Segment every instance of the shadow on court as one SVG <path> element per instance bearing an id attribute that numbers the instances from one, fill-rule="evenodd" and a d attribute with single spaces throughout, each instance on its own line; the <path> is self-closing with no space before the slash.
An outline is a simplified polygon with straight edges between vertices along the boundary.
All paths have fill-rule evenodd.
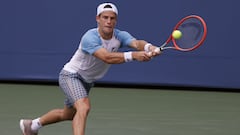
<path id="1" fill-rule="evenodd" d="M 91 90 L 90 96 L 92 107 L 88 120 L 87 126 L 86 135 L 240 135 L 240 93 L 214 92 L 187 91 L 167 90 L 155 90 L 108 88 L 96 87 Z M 0 101 L 1 105 L 0 114 L 0 135 L 20 135 L 19 122 L 20 118 L 34 118 L 39 116 L 54 108 L 59 108 L 63 107 L 63 96 L 58 86 L 48 85 L 35 85 L 13 84 L 0 84 Z M 42 128 L 39 133 L 41 135 L 72 135 L 71 122 L 67 121 Z"/>

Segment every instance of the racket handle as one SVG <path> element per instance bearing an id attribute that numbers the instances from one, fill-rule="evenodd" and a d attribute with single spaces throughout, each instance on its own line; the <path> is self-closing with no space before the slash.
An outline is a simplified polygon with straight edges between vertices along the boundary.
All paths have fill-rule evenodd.
<path id="1" fill-rule="evenodd" d="M 163 51 L 163 48 L 161 47 L 159 47 L 160 51 Z"/>

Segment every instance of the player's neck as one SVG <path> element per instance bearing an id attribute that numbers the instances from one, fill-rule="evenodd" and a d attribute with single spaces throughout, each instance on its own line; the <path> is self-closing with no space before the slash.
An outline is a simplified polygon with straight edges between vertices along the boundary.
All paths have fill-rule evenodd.
<path id="1" fill-rule="evenodd" d="M 98 31 L 102 39 L 107 40 L 108 40 L 112 39 L 113 35 L 113 32 L 109 33 L 105 33 L 105 32 L 98 29 Z"/>

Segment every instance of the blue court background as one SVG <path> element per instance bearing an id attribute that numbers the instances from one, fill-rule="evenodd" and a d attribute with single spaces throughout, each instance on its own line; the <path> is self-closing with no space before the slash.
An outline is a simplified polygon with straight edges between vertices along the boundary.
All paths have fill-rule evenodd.
<path id="1" fill-rule="evenodd" d="M 198 50 L 188 53 L 184 53 L 173 51 L 166 51 L 160 56 L 147 63 L 132 62 L 119 65 L 113 65 L 105 77 L 98 81 L 111 84 L 115 83 L 134 84 L 156 85 L 163 86 L 186 86 L 220 88 L 240 88 L 240 76 L 239 29 L 240 19 L 239 8 L 240 2 L 236 0 L 210 1 L 206 0 L 161 0 L 125 1 L 109 0 L 118 6 L 119 12 L 119 18 L 117 28 L 128 31 L 134 36 L 139 39 L 144 39 L 154 44 L 162 44 L 167 38 L 175 24 L 182 18 L 191 14 L 196 14 L 201 16 L 205 19 L 208 26 L 208 33 L 206 41 Z M 59 73 L 64 64 L 69 60 L 77 48 L 81 37 L 87 30 L 96 26 L 95 17 L 97 5 L 103 2 L 102 0 L 90 0 L 86 1 L 74 0 L 69 1 L 65 0 L 43 0 L 39 1 L 29 0 L 0 0 L 0 80 L 27 80 L 56 81 Z"/>

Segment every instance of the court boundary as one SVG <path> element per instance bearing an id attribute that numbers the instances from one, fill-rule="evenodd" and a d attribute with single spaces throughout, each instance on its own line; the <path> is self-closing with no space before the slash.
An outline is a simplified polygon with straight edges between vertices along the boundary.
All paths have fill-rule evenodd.
<path id="1" fill-rule="evenodd" d="M 160 84 L 139 84 L 121 83 L 114 83 L 100 82 L 96 82 L 95 85 L 95 87 L 99 87 L 114 88 L 129 88 L 144 89 L 161 90 L 161 89 L 168 90 L 175 90 L 194 91 L 203 91 L 222 92 L 234 92 L 239 93 L 240 91 L 239 89 L 231 88 L 225 88 L 211 87 L 193 86 L 174 85 Z M 58 82 L 55 80 L 47 80 L 43 79 L 45 80 L 0 80 L 0 84 L 25 84 L 42 85 L 58 85 Z"/>

